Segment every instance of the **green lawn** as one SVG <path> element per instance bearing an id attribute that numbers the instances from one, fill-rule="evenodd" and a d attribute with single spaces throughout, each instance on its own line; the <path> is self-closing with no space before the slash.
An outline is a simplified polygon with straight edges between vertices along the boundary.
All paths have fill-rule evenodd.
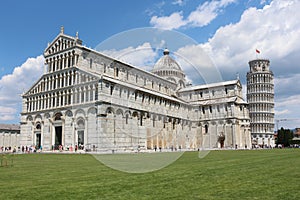
<path id="1" fill-rule="evenodd" d="M 200 159 L 197 152 L 185 152 L 178 160 L 167 167 L 153 172 L 136 174 L 117 171 L 105 166 L 91 155 L 41 154 L 13 155 L 13 167 L 0 167 L 0 199 L 99 199 L 213 199 L 297 199 L 300 195 L 300 149 L 278 149 L 276 150 L 226 151 L 212 151 L 205 157 Z"/>

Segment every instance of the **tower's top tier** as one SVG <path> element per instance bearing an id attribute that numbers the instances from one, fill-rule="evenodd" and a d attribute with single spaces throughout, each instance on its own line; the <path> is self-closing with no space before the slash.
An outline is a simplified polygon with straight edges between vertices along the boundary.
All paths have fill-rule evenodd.
<path id="1" fill-rule="evenodd" d="M 251 72 L 269 72 L 270 70 L 270 61 L 266 59 L 254 59 L 256 60 L 249 61 L 250 71 Z"/>

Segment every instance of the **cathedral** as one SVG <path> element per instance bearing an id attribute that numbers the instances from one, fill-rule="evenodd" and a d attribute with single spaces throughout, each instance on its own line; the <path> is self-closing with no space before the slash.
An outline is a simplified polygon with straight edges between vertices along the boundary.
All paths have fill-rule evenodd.
<path id="1" fill-rule="evenodd" d="M 144 151 L 157 149 L 166 150 L 192 150 L 222 148 L 235 148 L 242 149 L 251 147 L 250 119 L 248 105 L 242 97 L 242 86 L 239 79 L 194 86 L 187 83 L 185 74 L 181 67 L 171 56 L 169 50 L 165 49 L 162 56 L 156 63 L 150 72 L 118 60 L 83 45 L 77 34 L 73 37 L 65 34 L 63 29 L 44 51 L 46 69 L 44 73 L 22 97 L 20 145 L 41 147 L 45 150 L 52 150 L 61 148 L 72 151 L 76 149 L 101 152 L 129 152 L 139 150 Z"/>

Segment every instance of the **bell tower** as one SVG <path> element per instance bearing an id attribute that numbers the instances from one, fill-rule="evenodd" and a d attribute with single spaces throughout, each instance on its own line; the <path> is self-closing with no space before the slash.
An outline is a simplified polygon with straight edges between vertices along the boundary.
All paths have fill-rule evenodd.
<path id="1" fill-rule="evenodd" d="M 273 73 L 270 69 L 270 61 L 266 59 L 256 59 L 249 62 L 250 71 L 247 74 L 247 101 L 249 105 L 250 123 L 251 132 L 253 145 L 258 145 L 262 147 L 267 147 L 274 146 L 274 97 L 274 77 Z"/>

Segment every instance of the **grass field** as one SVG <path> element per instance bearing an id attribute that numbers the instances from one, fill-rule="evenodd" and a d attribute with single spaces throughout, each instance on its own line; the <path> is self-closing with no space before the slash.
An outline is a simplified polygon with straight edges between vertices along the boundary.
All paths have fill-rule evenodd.
<path id="1" fill-rule="evenodd" d="M 275 150 L 228 151 L 211 151 L 206 157 L 199 159 L 198 152 L 186 152 L 178 160 L 167 167 L 154 172 L 137 174 L 121 172 L 107 167 L 97 160 L 91 155 L 39 154 L 13 155 L 13 166 L 7 167 L 0 167 L 0 199 L 116 199 L 230 199 L 297 199 L 300 195 L 300 149 L 277 149 Z"/>

